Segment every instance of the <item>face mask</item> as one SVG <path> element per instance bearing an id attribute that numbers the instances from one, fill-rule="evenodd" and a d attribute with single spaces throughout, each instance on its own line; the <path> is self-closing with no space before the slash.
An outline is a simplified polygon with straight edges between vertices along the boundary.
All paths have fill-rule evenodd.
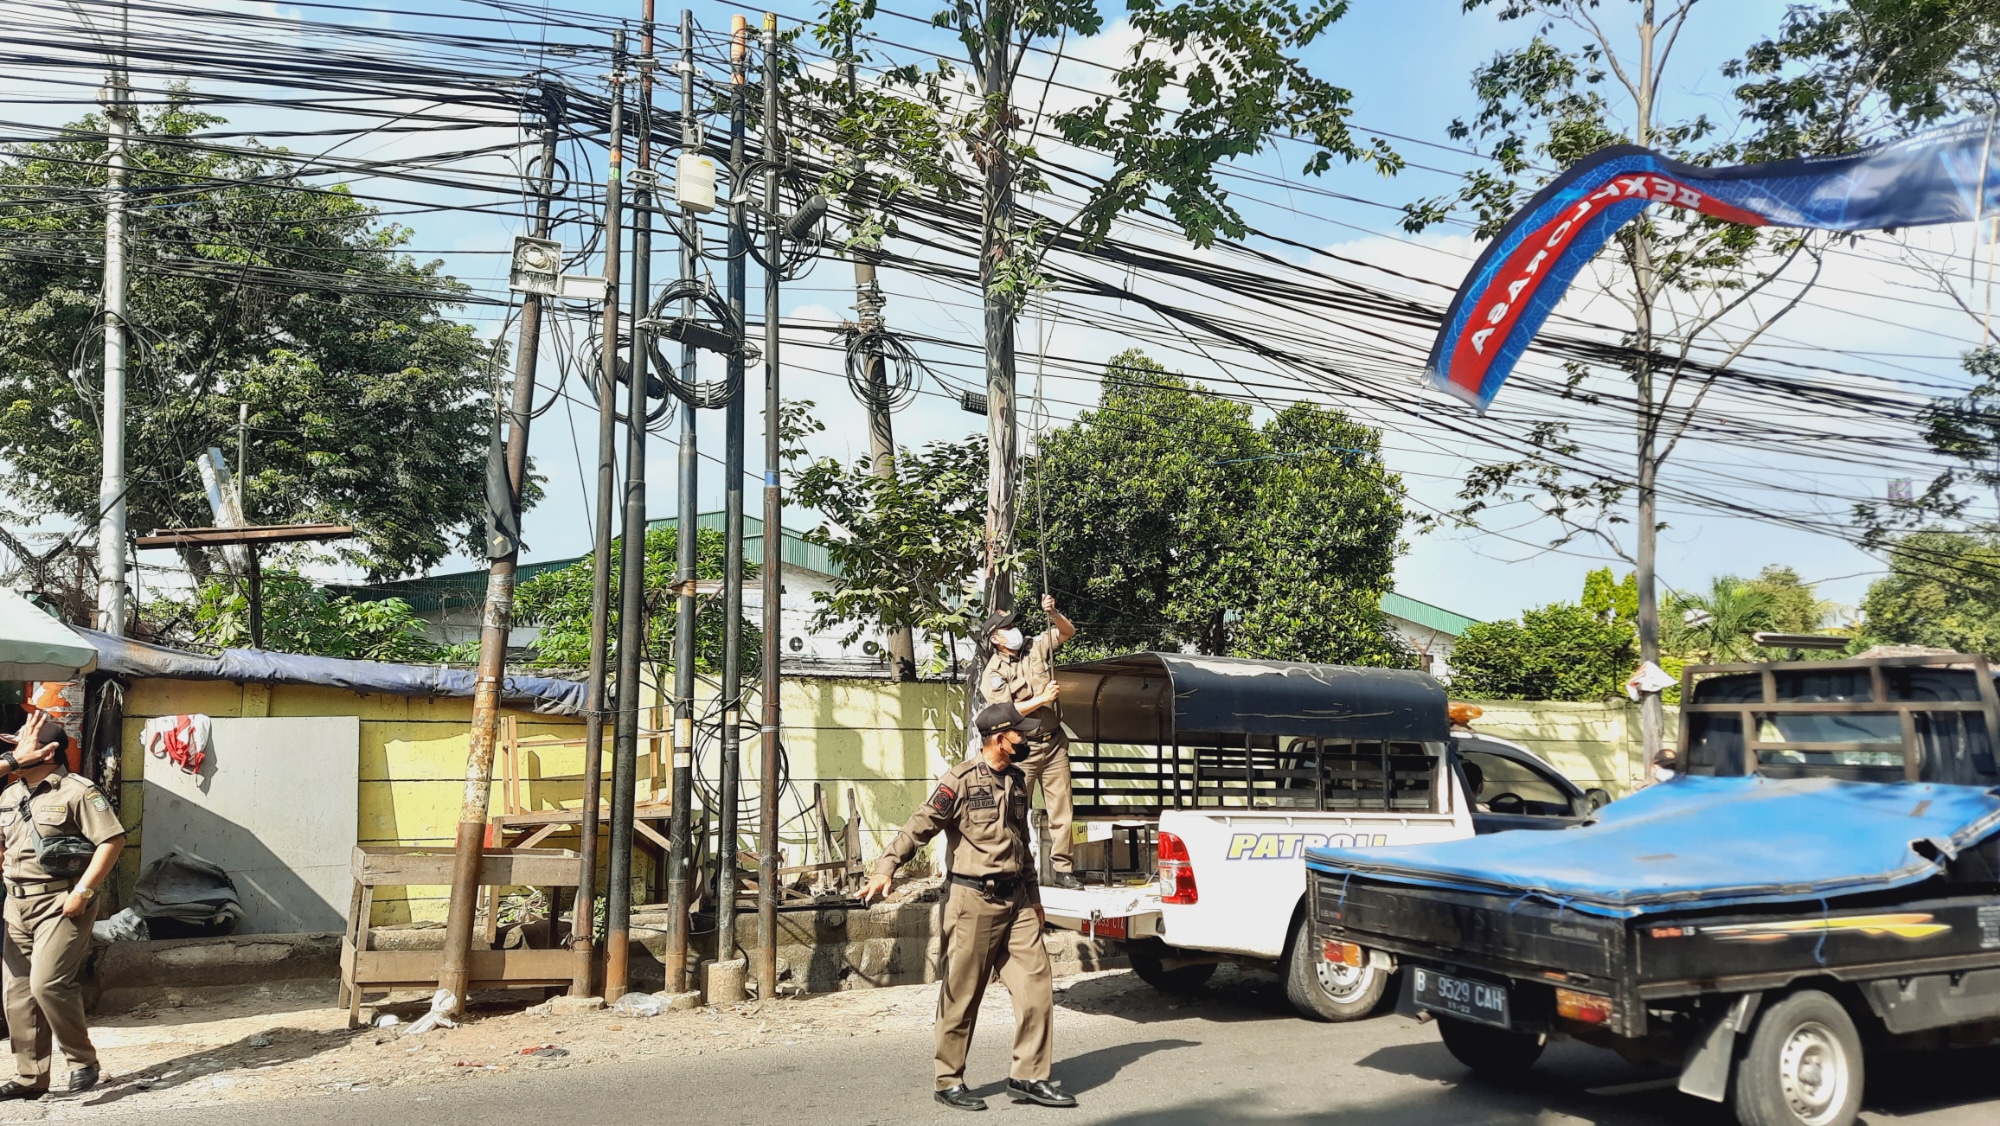
<path id="1" fill-rule="evenodd" d="M 1020 628 L 1010 628 L 999 632 L 994 637 L 994 641 L 999 645 L 1008 649 L 1019 650 L 1024 642 L 1024 636 Z"/>

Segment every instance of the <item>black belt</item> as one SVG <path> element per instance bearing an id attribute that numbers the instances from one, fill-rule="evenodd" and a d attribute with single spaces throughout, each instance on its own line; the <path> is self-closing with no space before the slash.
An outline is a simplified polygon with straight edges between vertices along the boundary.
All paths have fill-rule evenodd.
<path id="1" fill-rule="evenodd" d="M 978 877 L 954 873 L 949 876 L 950 882 L 980 891 L 993 898 L 1010 898 L 1023 882 L 1018 876 L 996 877 Z"/>

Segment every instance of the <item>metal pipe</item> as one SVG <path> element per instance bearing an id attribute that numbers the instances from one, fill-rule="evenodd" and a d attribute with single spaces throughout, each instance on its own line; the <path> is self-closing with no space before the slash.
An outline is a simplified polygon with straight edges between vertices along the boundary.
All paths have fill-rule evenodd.
<path id="1" fill-rule="evenodd" d="M 697 413 L 693 402 L 682 403 L 679 460 L 678 563 L 675 576 L 679 591 L 674 649 L 673 730 L 669 846 L 669 922 L 665 972 L 669 991 L 688 991 L 688 912 L 691 899 L 691 813 L 695 676 L 698 603 L 693 585 L 697 568 L 698 474 Z M 697 145 L 694 112 L 694 23 L 691 9 L 681 13 L 681 153 L 694 153 Z M 688 238 L 681 239 L 679 278 L 686 280 L 696 277 L 697 246 Z M 692 386 L 696 376 L 696 351 L 692 345 L 682 345 L 681 383 Z M 694 303 L 691 297 L 683 304 L 683 315 L 693 316 Z M 688 214 L 682 218 L 696 237 L 695 216 Z"/>
<path id="2" fill-rule="evenodd" d="M 779 358 L 780 292 L 784 223 L 779 204 L 779 169 L 784 147 L 778 129 L 778 35 L 776 14 L 765 13 L 763 29 L 764 122 L 763 139 L 766 241 L 764 332 L 765 400 L 765 473 L 763 493 L 762 638 L 760 803 L 759 807 L 760 863 L 758 906 L 759 931 L 758 996 L 763 1001 L 777 996 L 777 941 L 778 825 L 781 703 L 782 577 L 783 550 L 780 417 L 782 408 Z"/>
<path id="3" fill-rule="evenodd" d="M 456 841 L 445 954 L 441 962 L 440 987 L 451 989 L 461 1012 L 469 987 L 469 951 L 490 802 L 492 769 L 497 746 L 500 703 L 518 557 L 518 546 L 490 562 L 474 691 L 472 724 L 469 735 L 467 782 Z M 508 435 L 505 454 L 510 506 L 519 513 L 527 463 L 529 432 L 538 359 L 542 306 L 540 294 L 529 293 L 523 296 L 508 414 Z M 552 209 L 553 175 L 559 137 L 557 104 L 552 88 L 544 91 L 540 170 L 533 234 L 538 238 L 548 237 Z M 255 545 L 249 547 L 251 605 L 259 620 L 253 627 L 254 644 L 261 646 L 261 569 Z M 573 991 L 588 990 L 587 961 L 582 961 L 581 981 L 572 984 Z M 241 497 L 244 456 L 239 447 L 238 488 Z M 579 905 L 586 903 L 587 892 L 579 890 Z"/>
<path id="4" fill-rule="evenodd" d="M 743 552 L 744 548 L 745 356 L 740 344 L 728 357 L 730 385 L 734 390 L 726 409 L 725 508 L 724 647 L 722 677 L 723 720 L 717 858 L 717 961 L 734 961 L 737 950 L 735 900 L 739 816 Z M 732 17 L 730 114 L 729 213 L 727 296 L 737 324 L 742 324 L 746 298 L 747 216 L 748 187 L 745 174 L 745 89 L 749 31 L 744 16 Z M 710 1003 L 734 1001 L 737 997 L 709 997 Z"/>
<path id="5" fill-rule="evenodd" d="M 600 409 L 591 624 L 584 755 L 586 792 L 581 829 L 585 851 L 591 862 L 586 878 L 594 878 L 599 826 L 609 621 L 613 492 L 616 487 L 616 346 L 622 237 L 622 181 L 624 32 L 613 34 L 613 69 L 610 82 L 612 94 L 606 176 L 604 268 L 606 281 L 597 400 Z"/>
<path id="6" fill-rule="evenodd" d="M 647 352 L 642 325 L 650 295 L 650 262 L 653 195 L 649 176 L 641 176 L 631 196 L 633 247 L 628 375 L 626 480 L 623 499 L 623 527 L 617 679 L 617 711 L 613 761 L 609 870 L 607 877 L 607 921 L 605 995 L 622 998 L 629 982 L 630 884 L 642 665 L 645 643 L 646 486 Z M 650 117 L 654 0 L 642 0 L 636 167 L 644 174 L 651 170 Z"/>

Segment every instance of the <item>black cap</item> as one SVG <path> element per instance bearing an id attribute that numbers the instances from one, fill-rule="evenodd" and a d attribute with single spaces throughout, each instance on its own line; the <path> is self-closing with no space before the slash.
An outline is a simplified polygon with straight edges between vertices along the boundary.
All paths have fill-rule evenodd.
<path id="1" fill-rule="evenodd" d="M 981 626 L 980 635 L 983 639 L 995 631 L 1016 626 L 1021 622 L 1019 611 L 1010 609 L 993 614 L 984 620 Z"/>
<path id="2" fill-rule="evenodd" d="M 1009 730 L 1019 731 L 1025 736 L 1032 737 L 1047 732 L 1051 726 L 1049 722 L 1036 715 L 1023 715 L 1012 702 L 1003 702 L 988 705 L 979 711 L 974 721 L 976 730 L 982 739 Z"/>

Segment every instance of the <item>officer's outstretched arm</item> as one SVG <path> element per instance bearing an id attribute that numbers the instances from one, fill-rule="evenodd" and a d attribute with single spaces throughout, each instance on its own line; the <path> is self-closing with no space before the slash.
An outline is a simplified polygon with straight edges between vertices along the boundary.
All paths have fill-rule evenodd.
<path id="1" fill-rule="evenodd" d="M 861 897 L 866 904 L 889 890 L 895 870 L 910 859 L 917 849 L 934 837 L 956 818 L 962 798 L 949 782 L 941 780 L 929 798 L 909 819 L 874 865 L 870 881 L 864 888 Z"/>

